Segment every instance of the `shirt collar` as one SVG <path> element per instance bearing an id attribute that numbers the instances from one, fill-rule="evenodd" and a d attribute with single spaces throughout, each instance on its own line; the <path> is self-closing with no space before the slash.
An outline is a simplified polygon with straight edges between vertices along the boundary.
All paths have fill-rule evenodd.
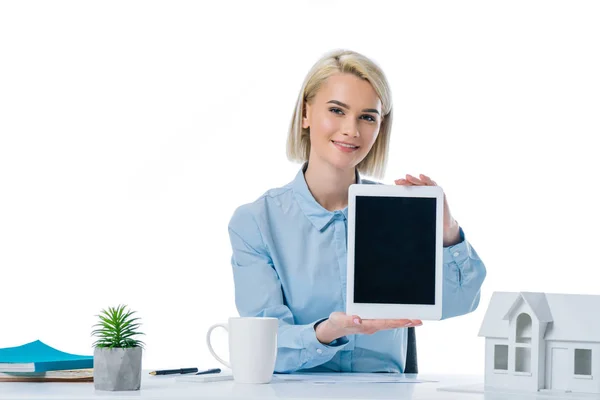
<path id="1" fill-rule="evenodd" d="M 342 215 L 346 220 L 348 215 L 348 207 L 338 211 L 330 211 L 321 206 L 314 198 L 307 185 L 304 175 L 309 162 L 305 162 L 302 167 L 298 172 L 292 183 L 292 187 L 296 198 L 300 207 L 306 216 L 310 221 L 319 231 L 326 227 L 337 215 Z M 360 184 L 362 181 L 359 172 L 355 168 L 356 182 Z"/>

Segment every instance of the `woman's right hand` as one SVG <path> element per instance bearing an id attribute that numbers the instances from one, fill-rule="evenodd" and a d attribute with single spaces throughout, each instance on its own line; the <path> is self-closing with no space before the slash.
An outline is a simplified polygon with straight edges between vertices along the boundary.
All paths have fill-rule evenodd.
<path id="1" fill-rule="evenodd" d="M 328 344 L 341 337 L 353 334 L 372 334 L 378 331 L 392 329 L 416 326 L 422 325 L 422 321 L 417 319 L 413 320 L 409 319 L 367 319 L 363 320 L 358 316 L 354 315 L 350 316 L 342 312 L 332 312 L 328 319 L 320 323 L 316 328 L 316 336 L 319 341 L 324 344 Z"/>

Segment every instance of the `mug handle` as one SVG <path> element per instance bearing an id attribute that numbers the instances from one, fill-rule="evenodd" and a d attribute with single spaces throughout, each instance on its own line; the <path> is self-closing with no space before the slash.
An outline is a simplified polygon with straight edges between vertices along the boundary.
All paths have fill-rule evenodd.
<path id="1" fill-rule="evenodd" d="M 228 324 L 215 324 L 208 329 L 206 337 L 206 341 L 209 351 L 212 355 L 213 357 L 224 365 L 231 369 L 231 366 L 229 362 L 222 359 L 217 355 L 213 349 L 212 345 L 210 340 L 212 331 L 216 328 L 220 327 L 226 330 L 229 335 Z"/>

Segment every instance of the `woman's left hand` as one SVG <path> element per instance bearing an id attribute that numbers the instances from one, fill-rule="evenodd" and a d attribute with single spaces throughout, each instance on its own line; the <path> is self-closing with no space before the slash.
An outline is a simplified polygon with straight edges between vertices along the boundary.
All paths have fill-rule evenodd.
<path id="1" fill-rule="evenodd" d="M 459 225 L 455 219 L 451 215 L 445 193 L 444 194 L 444 210 L 443 233 L 443 246 L 446 247 L 454 245 L 460 242 L 460 238 Z M 396 185 L 415 186 L 438 186 L 436 182 L 431 179 L 427 176 L 422 174 L 419 175 L 420 179 L 407 174 L 405 179 L 399 179 L 395 180 Z"/>

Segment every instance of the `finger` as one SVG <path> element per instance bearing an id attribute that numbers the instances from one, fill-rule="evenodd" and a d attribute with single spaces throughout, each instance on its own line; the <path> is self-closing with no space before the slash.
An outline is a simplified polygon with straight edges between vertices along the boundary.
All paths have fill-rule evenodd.
<path id="1" fill-rule="evenodd" d="M 435 182 L 431 180 L 432 179 L 427 176 L 422 174 L 420 174 L 420 177 L 423 182 L 425 182 L 426 185 L 431 186 L 436 186 Z"/>
<path id="2" fill-rule="evenodd" d="M 385 329 L 392 329 L 404 327 L 412 325 L 412 321 L 409 319 L 388 319 L 384 320 L 384 323 L 387 328 Z"/>
<path id="3" fill-rule="evenodd" d="M 425 180 L 429 182 L 434 186 L 438 186 L 438 184 L 428 176 L 426 175 L 421 174 L 420 176 L 425 178 Z"/>
<path id="4" fill-rule="evenodd" d="M 378 323 L 373 322 L 376 320 L 364 320 L 362 326 L 355 328 L 358 329 L 358 333 L 365 334 L 371 334 L 381 330 L 386 329 Z"/>
<path id="5" fill-rule="evenodd" d="M 417 178 L 412 176 L 412 175 L 407 174 L 406 177 L 407 181 L 408 181 L 416 185 L 425 185 L 425 183 L 421 181 L 421 180 Z"/>
<path id="6" fill-rule="evenodd" d="M 413 184 L 409 182 L 405 179 L 398 179 L 396 180 L 395 181 L 396 185 L 411 185 Z"/>
<path id="7" fill-rule="evenodd" d="M 377 330 L 392 329 L 405 327 L 412 322 L 410 319 L 375 319 L 373 320 L 363 320 L 363 326 L 367 329 L 372 328 L 376 328 Z"/>

